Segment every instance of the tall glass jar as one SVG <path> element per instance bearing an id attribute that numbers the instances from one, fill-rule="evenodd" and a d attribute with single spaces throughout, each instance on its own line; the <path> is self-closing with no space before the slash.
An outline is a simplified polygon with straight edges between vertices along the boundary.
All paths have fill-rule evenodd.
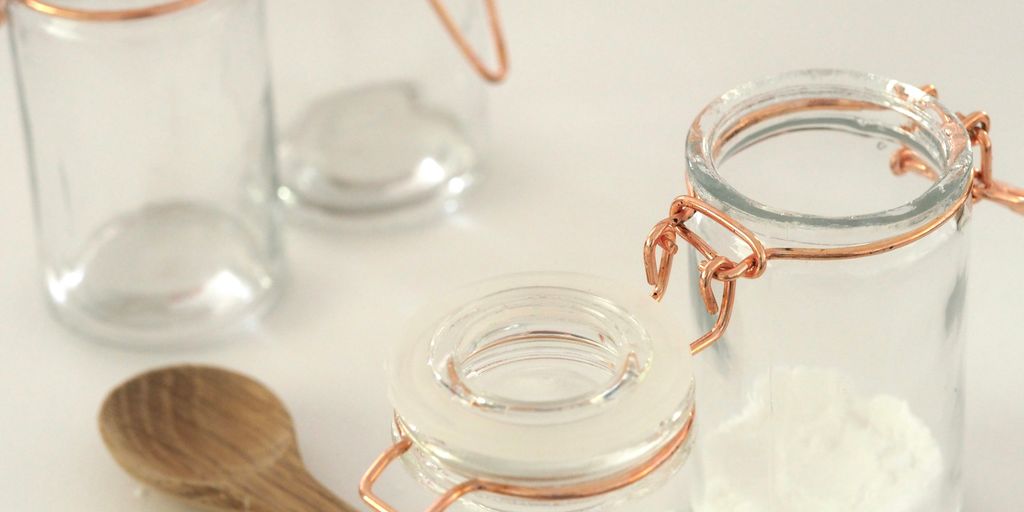
<path id="1" fill-rule="evenodd" d="M 307 0 L 300 2 L 273 0 L 269 1 L 272 57 L 280 125 L 281 197 L 302 220 L 322 221 L 330 225 L 354 225 L 404 223 L 456 209 L 462 195 L 478 177 L 485 139 L 485 82 L 467 61 L 428 0 Z M 494 36 L 487 17 L 495 14 L 481 0 L 439 1 L 448 11 L 456 32 L 464 35 L 470 48 L 480 56 L 488 54 Z"/>
<path id="2" fill-rule="evenodd" d="M 11 38 L 29 156 L 39 248 L 47 294 L 56 317 L 75 330 L 96 338 L 137 346 L 164 342 L 191 343 L 220 338 L 266 308 L 280 284 L 282 265 L 277 213 L 268 76 L 264 47 L 263 13 L 261 0 L 89 0 L 12 0 L 8 5 Z"/>
<path id="3" fill-rule="evenodd" d="M 685 489 L 677 472 L 689 452 L 694 403 L 690 357 L 673 323 L 639 289 L 576 274 L 525 274 L 496 279 L 445 296 L 413 322 L 412 336 L 397 346 L 390 370 L 390 391 L 395 413 L 395 445 L 368 473 L 361 488 L 365 501 L 379 511 L 393 510 L 371 488 L 389 462 L 400 456 L 408 469 L 425 487 L 442 495 L 430 510 L 487 510 L 498 511 L 557 510 L 686 511 Z"/>
<path id="4" fill-rule="evenodd" d="M 693 501 L 695 512 L 957 512 L 962 507 L 963 389 L 963 319 L 971 201 L 963 198 L 970 191 L 973 160 L 969 135 L 959 118 L 918 87 L 872 75 L 834 71 L 805 71 L 770 78 L 731 90 L 705 108 L 693 125 L 687 143 L 688 172 L 693 194 L 747 228 L 766 246 L 826 251 L 876 243 L 923 229 L 949 215 L 950 219 L 911 243 L 863 258 L 810 261 L 787 259 L 780 250 L 760 278 L 736 281 L 735 308 L 723 338 L 698 355 L 696 365 L 702 431 Z M 707 215 L 693 218 L 693 230 L 736 262 L 751 251 Z M 890 175 L 889 158 L 900 147 L 909 148 L 933 169 L 932 180 Z M 713 322 L 697 293 L 697 319 L 709 330 Z M 700 256 L 691 265 L 699 273 Z"/>

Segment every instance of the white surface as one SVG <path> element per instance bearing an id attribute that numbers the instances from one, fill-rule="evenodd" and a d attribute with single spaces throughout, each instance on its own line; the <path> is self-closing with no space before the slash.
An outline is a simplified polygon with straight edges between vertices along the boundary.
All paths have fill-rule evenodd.
<path id="1" fill-rule="evenodd" d="M 694 115 L 711 97 L 745 80 L 784 70 L 812 67 L 840 67 L 870 71 L 915 83 L 939 83 L 945 103 L 965 111 L 984 107 L 993 115 L 996 171 L 1001 178 L 1024 185 L 1024 100 L 1018 84 L 1024 79 L 1024 4 L 1009 1 L 986 5 L 948 1 L 906 6 L 896 2 L 714 2 L 578 0 L 519 0 L 503 2 L 514 67 L 508 83 L 492 91 L 494 149 L 489 180 L 474 193 L 463 215 L 421 231 L 359 236 L 291 230 L 288 236 L 293 278 L 280 306 L 269 315 L 261 331 L 235 344 L 203 351 L 159 354 L 126 352 L 97 346 L 67 333 L 47 315 L 36 267 L 27 174 L 5 40 L 0 47 L 0 157 L 2 165 L 0 275 L 0 494 L 3 511 L 174 511 L 182 508 L 137 488 L 106 455 L 95 426 L 97 408 L 107 390 L 128 376 L 152 366 L 185 361 L 215 363 L 256 375 L 280 394 L 292 409 L 308 466 L 331 488 L 352 501 L 359 475 L 388 441 L 389 412 L 381 372 L 388 344 L 402 334 L 402 322 L 419 302 L 453 285 L 509 271 L 574 269 L 622 279 L 642 280 L 638 251 L 643 237 L 674 195 L 682 192 L 683 138 Z M 1024 505 L 1023 371 L 1024 347 L 1020 321 L 1024 275 L 1024 220 L 987 204 L 976 211 L 969 300 L 967 510 L 981 512 L 1016 511 Z M 407 490 L 408 481 L 390 475 L 380 490 L 407 511 L 422 510 L 427 496 Z M 686 284 L 676 281 L 676 297 Z"/>

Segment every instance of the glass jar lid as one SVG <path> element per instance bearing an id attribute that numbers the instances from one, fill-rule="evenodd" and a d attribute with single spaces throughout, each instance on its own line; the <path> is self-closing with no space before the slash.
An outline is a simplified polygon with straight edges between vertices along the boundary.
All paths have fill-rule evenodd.
<path id="1" fill-rule="evenodd" d="M 390 368 L 390 391 L 398 426 L 416 448 L 405 460 L 427 485 L 440 492 L 471 477 L 515 485 L 553 486 L 574 484 L 615 475 L 647 462 L 690 423 L 693 404 L 693 378 L 690 353 L 678 337 L 682 329 L 640 289 L 583 275 L 564 273 L 539 273 L 508 276 L 466 287 L 431 305 L 414 321 L 412 335 L 397 346 Z"/>

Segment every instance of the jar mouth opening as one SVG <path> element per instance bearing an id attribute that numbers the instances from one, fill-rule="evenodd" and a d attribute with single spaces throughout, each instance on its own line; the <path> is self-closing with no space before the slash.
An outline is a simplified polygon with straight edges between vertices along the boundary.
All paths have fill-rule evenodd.
<path id="1" fill-rule="evenodd" d="M 467 304 L 443 320 L 431 340 L 430 362 L 437 380 L 466 406 L 485 414 L 500 414 L 507 421 L 518 421 L 534 424 L 571 421 L 616 398 L 641 378 L 649 367 L 651 354 L 650 337 L 636 318 L 613 302 L 569 288 L 550 286 L 536 286 L 501 290 Z"/>
<path id="2" fill-rule="evenodd" d="M 687 142 L 688 182 L 696 195 L 732 216 L 761 236 L 799 246 L 847 245 L 870 242 L 880 238 L 878 230 L 906 231 L 926 223 L 954 207 L 970 183 L 973 155 L 968 134 L 959 118 L 927 92 L 915 86 L 866 73 L 832 70 L 811 70 L 787 73 L 748 83 L 725 93 L 706 107 L 691 126 Z M 782 207 L 766 204 L 745 194 L 719 172 L 721 166 L 732 157 L 755 145 L 777 136 L 808 130 L 839 131 L 876 139 L 905 146 L 926 161 L 936 174 L 934 183 L 910 201 L 873 212 L 833 216 L 803 213 Z"/>

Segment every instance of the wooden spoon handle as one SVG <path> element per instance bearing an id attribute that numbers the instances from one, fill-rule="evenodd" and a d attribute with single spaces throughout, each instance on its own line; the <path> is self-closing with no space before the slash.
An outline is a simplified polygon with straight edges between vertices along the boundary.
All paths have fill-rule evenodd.
<path id="1" fill-rule="evenodd" d="M 247 494 L 259 497 L 260 503 L 251 503 L 249 512 L 359 512 L 344 502 L 316 480 L 308 471 L 297 457 L 288 456 L 283 458 L 273 467 L 252 476 L 246 484 Z"/>

